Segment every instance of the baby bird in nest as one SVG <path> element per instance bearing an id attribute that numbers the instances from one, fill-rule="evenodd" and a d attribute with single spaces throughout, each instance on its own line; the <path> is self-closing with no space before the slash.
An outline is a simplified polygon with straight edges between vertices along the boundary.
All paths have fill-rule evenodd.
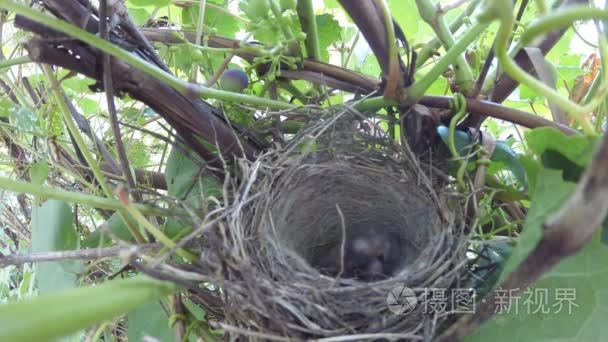
<path id="1" fill-rule="evenodd" d="M 343 278 L 354 278 L 363 281 L 374 281 L 384 279 L 393 275 L 399 265 L 401 253 L 400 242 L 399 236 L 394 233 L 373 231 L 358 234 L 348 237 L 344 243 L 343 260 L 342 257 L 342 244 L 339 243 L 324 254 L 319 260 L 317 267 L 321 273 L 331 276 L 339 276 Z"/>

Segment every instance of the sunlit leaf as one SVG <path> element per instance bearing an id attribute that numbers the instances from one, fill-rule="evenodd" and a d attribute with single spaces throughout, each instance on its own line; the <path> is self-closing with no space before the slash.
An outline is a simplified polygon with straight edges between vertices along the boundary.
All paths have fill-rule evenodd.
<path id="1" fill-rule="evenodd" d="M 74 216 L 70 208 L 65 202 L 56 200 L 50 200 L 39 206 L 34 206 L 32 212 L 32 252 L 46 252 L 55 251 L 74 250 L 79 247 L 78 236 L 73 224 L 74 220 Z M 59 261 L 55 262 L 45 262 L 36 264 L 36 272 L 38 288 L 41 293 L 47 293 L 59 290 L 70 288 L 75 286 L 78 273 L 82 271 L 82 264 L 77 261 Z"/>
<path id="2" fill-rule="evenodd" d="M 128 329 L 128 337 L 130 341 L 141 341 L 145 340 L 147 336 L 152 337 L 160 341 L 169 341 L 173 339 L 173 332 L 169 325 L 167 314 L 159 302 L 151 302 L 138 307 L 127 315 Z M 168 307 L 168 303 L 163 301 L 164 308 Z"/>

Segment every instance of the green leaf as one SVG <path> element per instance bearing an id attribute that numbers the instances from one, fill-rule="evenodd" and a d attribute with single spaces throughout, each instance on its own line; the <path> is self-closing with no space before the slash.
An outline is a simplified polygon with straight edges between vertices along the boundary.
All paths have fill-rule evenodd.
<path id="1" fill-rule="evenodd" d="M 91 115 L 95 114 L 96 115 L 100 113 L 100 109 L 99 107 L 100 103 L 98 99 L 95 100 L 90 98 L 83 98 L 79 101 L 78 102 L 78 106 L 81 108 L 82 112 L 88 114 L 86 115 Z"/>
<path id="2" fill-rule="evenodd" d="M 184 298 L 183 301 L 184 306 L 185 306 L 192 315 L 198 320 L 202 320 L 206 317 L 206 313 L 203 308 L 186 298 Z"/>
<path id="3" fill-rule="evenodd" d="M 130 6 L 147 7 L 164 7 L 169 5 L 171 1 L 169 0 L 127 0 L 127 4 Z"/>
<path id="4" fill-rule="evenodd" d="M 204 192 L 205 197 L 212 196 L 217 197 L 221 197 L 223 192 L 221 183 L 212 175 L 205 173 L 201 174 L 201 166 L 197 164 L 174 147 L 169 155 L 165 172 L 165 176 L 169 194 L 177 198 L 182 199 L 192 207 L 197 209 L 201 207 Z M 190 223 L 172 218 L 168 218 L 162 228 L 168 236 L 172 237 L 186 229 L 191 229 Z"/>
<path id="5" fill-rule="evenodd" d="M 0 118 L 8 118 L 13 107 L 14 107 L 14 103 L 12 102 L 8 96 L 3 96 L 1 97 L 0 98 Z"/>
<path id="6" fill-rule="evenodd" d="M 421 25 L 425 25 L 420 18 L 415 0 L 390 0 L 388 4 L 391 13 L 399 25 L 402 29 L 410 44 L 418 43 L 424 39 L 417 34 Z"/>
<path id="7" fill-rule="evenodd" d="M 107 247 L 111 245 L 112 241 L 110 235 L 104 230 L 107 228 L 120 240 L 133 242 L 134 240 L 128 228 L 120 216 L 115 212 L 111 217 L 86 238 L 82 243 L 82 248 L 90 248 Z"/>
<path id="8" fill-rule="evenodd" d="M 506 169 L 512 173 L 520 184 L 525 187 L 527 185 L 526 178 L 526 173 L 524 167 L 519 160 L 517 155 L 513 149 L 503 142 L 499 140 L 496 144 L 494 152 L 491 157 L 492 161 L 504 163 Z"/>
<path id="9" fill-rule="evenodd" d="M 579 135 L 568 136 L 554 128 L 543 127 L 525 132 L 525 138 L 528 144 L 529 149 L 539 156 L 548 150 L 553 150 L 558 152 L 571 161 L 580 166 L 584 167 L 589 164 L 592 158 L 595 144 L 597 142 L 597 138 Z"/>
<path id="10" fill-rule="evenodd" d="M 560 57 L 559 63 L 556 67 L 556 70 L 559 77 L 560 83 L 566 82 L 570 83 L 574 81 L 577 76 L 581 76 L 585 74 L 585 70 L 580 67 L 581 58 L 581 54 L 567 54 Z"/>
<path id="11" fill-rule="evenodd" d="M 578 254 L 563 261 L 539 280 L 517 300 L 517 312 L 514 306 L 485 325 L 474 335 L 468 338 L 468 341 L 483 341 L 487 340 L 510 341 L 524 340 L 531 341 L 547 340 L 574 341 L 602 341 L 608 332 L 605 320 L 608 314 L 608 293 L 605 289 L 605 285 L 608 281 L 608 270 L 604 262 L 608 259 L 608 247 L 602 244 L 599 232 L 594 239 Z M 563 182 L 561 171 L 543 169 L 539 172 L 536 190 L 532 197 L 532 207 L 529 211 L 524 230 L 515 249 L 506 264 L 502 276 L 502 280 L 526 257 L 539 241 L 542 233 L 542 223 L 565 202 L 575 187 L 575 183 Z M 562 311 L 558 312 L 560 302 L 557 295 L 565 290 L 571 291 L 573 304 L 568 313 L 568 304 L 562 302 Z M 546 304 L 538 298 L 533 297 L 546 291 L 547 297 Z M 533 312 L 543 308 L 549 312 Z"/>
<path id="12" fill-rule="evenodd" d="M 341 6 L 337 0 L 326 0 L 323 2 L 326 9 L 336 9 L 341 8 Z"/>
<path id="13" fill-rule="evenodd" d="M 536 160 L 530 156 L 524 155 L 520 155 L 519 160 L 522 165 L 526 171 L 526 176 L 528 188 L 528 193 L 534 193 L 536 188 L 536 182 L 539 173 L 543 166 Z"/>
<path id="14" fill-rule="evenodd" d="M 145 9 L 141 8 L 134 8 L 129 7 L 127 10 L 134 23 L 139 26 L 143 25 L 148 21 L 151 16 L 149 12 Z"/>
<path id="15" fill-rule="evenodd" d="M 32 294 L 34 290 L 34 273 L 32 269 L 28 267 L 25 267 L 23 271 L 23 276 L 21 280 L 21 282 L 19 286 L 19 298 L 25 298 L 32 295 Z"/>
<path id="16" fill-rule="evenodd" d="M 45 202 L 42 206 L 34 206 L 32 212 L 32 231 L 31 246 L 32 252 L 42 252 L 72 250 L 78 249 L 78 236 L 73 224 L 74 220 L 73 214 L 69 206 L 65 202 L 56 200 L 50 200 Z M 60 261 L 56 262 L 44 262 L 36 264 L 36 272 L 38 287 L 40 293 L 47 293 L 68 288 L 74 287 L 76 283 L 77 275 L 82 269 L 82 264 L 78 261 Z"/>
<path id="17" fill-rule="evenodd" d="M 593 154 L 597 138 L 582 135 L 568 136 L 553 128 L 539 128 L 526 132 L 525 137 L 529 148 L 535 155 L 539 156 L 544 167 L 563 171 L 564 179 L 568 181 L 577 181 L 582 173 L 586 165 L 591 161 Z"/>
<path id="18" fill-rule="evenodd" d="M 204 16 L 204 25 L 207 32 L 211 28 L 217 30 L 217 34 L 224 36 L 233 37 L 240 28 L 241 22 L 227 10 L 217 6 L 206 6 Z M 186 29 L 195 30 L 197 25 L 199 14 L 199 6 L 198 5 L 186 8 L 182 11 L 182 23 Z"/>
<path id="19" fill-rule="evenodd" d="M 136 168 L 144 168 L 149 164 L 150 160 L 150 145 L 140 139 L 130 139 L 126 141 L 127 145 L 128 157 L 131 167 Z"/>
<path id="20" fill-rule="evenodd" d="M 563 171 L 563 176 L 564 180 L 572 182 L 577 182 L 584 171 L 583 167 L 578 165 L 571 161 L 563 155 L 553 150 L 548 150 L 543 153 L 541 157 L 542 165 L 546 168 L 561 170 Z"/>
<path id="21" fill-rule="evenodd" d="M 128 341 L 143 341 L 147 335 L 155 338 L 159 341 L 169 341 L 173 340 L 173 333 L 169 325 L 168 318 L 163 308 L 159 302 L 151 302 L 138 307 L 133 311 L 129 313 L 127 317 L 128 325 Z M 168 307 L 168 303 L 163 301 L 165 307 Z"/>
<path id="22" fill-rule="evenodd" d="M 335 20 L 333 16 L 329 14 L 323 14 L 321 15 L 316 15 L 315 18 L 317 24 L 319 41 L 319 45 L 321 53 L 321 58 L 323 62 L 329 62 L 329 53 L 328 49 L 330 45 L 340 40 L 341 36 L 342 29 L 339 24 L 337 20 Z"/>
<path id="23" fill-rule="evenodd" d="M 10 113 L 11 121 L 21 130 L 27 132 L 40 134 L 42 131 L 40 127 L 40 122 L 38 116 L 38 114 L 27 108 L 19 106 L 14 106 Z"/>
<path id="24" fill-rule="evenodd" d="M 29 170 L 32 183 L 38 185 L 43 185 L 48 176 L 50 172 L 50 168 L 45 160 L 40 160 L 30 166 Z"/>
<path id="25" fill-rule="evenodd" d="M 519 265 L 536 245 L 541 236 L 541 227 L 546 218 L 552 213 L 558 210 L 573 191 L 575 184 L 570 182 L 564 182 L 561 171 L 548 169 L 541 169 L 538 173 L 535 192 L 531 194 L 531 201 L 532 205 L 526 219 L 523 233 L 518 240 L 518 245 L 513 251 L 505 266 L 501 281 Z"/>
<path id="26" fill-rule="evenodd" d="M 89 327 L 94 324 L 109 320 L 132 310 L 143 304 L 166 297 L 177 290 L 176 284 L 162 282 L 145 277 L 139 276 L 134 278 L 109 281 L 98 285 L 67 290 L 9 304 L 0 305 L 0 341 L 50 341 Z"/>
<path id="27" fill-rule="evenodd" d="M 206 196 L 220 196 L 222 193 L 222 187 L 218 180 L 213 176 L 206 173 L 201 173 L 201 165 L 196 163 L 186 156 L 177 148 L 173 148 L 168 158 L 165 173 L 166 180 L 169 194 L 180 199 L 186 199 L 194 197 L 194 201 L 189 204 L 196 205 L 200 202 L 201 195 L 198 190 L 199 188 L 196 183 L 202 181 L 202 188 Z"/>

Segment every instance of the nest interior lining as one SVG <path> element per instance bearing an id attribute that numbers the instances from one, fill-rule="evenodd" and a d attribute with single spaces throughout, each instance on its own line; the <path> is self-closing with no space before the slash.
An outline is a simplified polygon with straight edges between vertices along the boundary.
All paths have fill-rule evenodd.
<path id="1" fill-rule="evenodd" d="M 404 173 L 396 176 L 384 174 L 383 169 L 355 165 L 344 161 L 335 161 L 321 164 L 307 164 L 299 167 L 286 177 L 288 181 L 280 183 L 276 188 L 281 189 L 274 197 L 274 205 L 271 212 L 274 223 L 272 234 L 276 234 L 277 243 L 289 251 L 294 252 L 312 266 L 316 266 L 327 251 L 341 244 L 343 239 L 368 233 L 388 232 L 399 240 L 400 252 L 400 260 L 395 273 L 405 271 L 413 264 L 427 244 L 432 243 L 432 233 L 436 218 L 434 208 L 420 191 L 411 186 L 415 179 L 406 179 Z"/>

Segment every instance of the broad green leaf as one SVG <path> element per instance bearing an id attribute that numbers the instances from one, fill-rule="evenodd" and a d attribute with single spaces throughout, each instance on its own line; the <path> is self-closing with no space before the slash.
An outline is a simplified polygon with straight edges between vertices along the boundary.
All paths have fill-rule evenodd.
<path id="1" fill-rule="evenodd" d="M 425 25 L 421 19 L 418 12 L 416 2 L 415 0 L 390 0 L 388 3 L 392 15 L 404 32 L 404 33 L 410 44 L 420 43 L 422 39 L 418 34 L 421 25 Z"/>
<path id="2" fill-rule="evenodd" d="M 325 8 L 330 9 L 336 9 L 341 8 L 341 6 L 337 0 L 325 0 L 324 3 Z"/>
<path id="3" fill-rule="evenodd" d="M 519 160 L 526 172 L 526 176 L 528 188 L 527 187 L 528 193 L 535 193 L 536 186 L 536 182 L 538 177 L 538 174 L 542 168 L 542 165 L 536 160 L 533 157 L 525 155 L 520 155 Z"/>
<path id="4" fill-rule="evenodd" d="M 165 176 L 169 194 L 184 201 L 194 208 L 201 208 L 201 202 L 203 200 L 203 192 L 205 197 L 211 196 L 218 197 L 222 196 L 222 186 L 214 176 L 206 173 L 201 174 L 201 167 L 190 159 L 180 152 L 178 148 L 173 148 L 167 161 L 167 166 L 165 172 Z M 184 230 L 190 228 L 190 223 L 181 221 L 173 218 L 168 218 L 163 226 L 163 228 L 168 236 L 172 237 Z"/>
<path id="5" fill-rule="evenodd" d="M 0 97 L 0 118 L 8 118 L 14 105 L 14 104 L 10 99 L 8 96 L 4 96 Z"/>
<path id="6" fill-rule="evenodd" d="M 126 142 L 127 144 L 127 152 L 129 161 L 131 167 L 136 168 L 143 168 L 147 166 L 150 162 L 150 146 L 140 139 L 130 139 Z"/>
<path id="7" fill-rule="evenodd" d="M 570 182 L 564 182 L 561 171 L 548 169 L 541 169 L 538 173 L 536 184 L 535 192 L 531 194 L 532 205 L 527 215 L 523 233 L 519 238 L 517 246 L 513 251 L 505 266 L 501 281 L 518 266 L 535 246 L 540 239 L 541 235 L 540 227 L 546 218 L 551 214 L 558 210 L 573 191 L 575 184 Z"/>
<path id="8" fill-rule="evenodd" d="M 519 90 L 519 97 L 521 100 L 525 100 L 531 103 L 536 103 L 544 100 L 544 98 L 541 94 L 525 85 L 520 85 Z"/>
<path id="9" fill-rule="evenodd" d="M 547 150 L 542 154 L 541 159 L 543 167 L 552 169 L 561 170 L 563 171 L 563 176 L 564 180 L 572 182 L 577 182 L 584 171 L 583 167 L 578 165 L 571 161 L 563 155 L 553 150 Z"/>
<path id="10" fill-rule="evenodd" d="M 143 341 L 147 335 L 161 341 L 169 341 L 173 340 L 173 333 L 170 327 L 167 315 L 159 302 L 150 302 L 138 307 L 127 315 L 128 327 L 128 337 L 129 341 Z M 169 307 L 167 301 L 163 301 L 165 307 Z"/>
<path id="11" fill-rule="evenodd" d="M 76 98 L 80 97 L 82 94 L 86 94 L 90 92 L 90 86 L 96 83 L 96 81 L 90 78 L 81 75 L 77 75 L 63 80 L 61 83 L 62 87 L 64 87 L 69 95 L 75 95 Z M 68 75 L 68 71 L 62 71 L 58 75 L 63 78 Z"/>
<path id="12" fill-rule="evenodd" d="M 86 115 L 87 116 L 97 114 L 101 113 L 100 112 L 100 107 L 99 109 L 100 101 L 98 100 L 94 100 L 90 98 L 84 98 L 78 102 L 78 106 L 82 109 L 82 113 Z"/>
<path id="13" fill-rule="evenodd" d="M 137 25 L 144 25 L 149 19 L 151 15 L 150 14 L 146 9 L 142 8 L 136 8 L 128 7 L 127 9 L 130 17 L 132 18 L 133 22 Z"/>
<path id="14" fill-rule="evenodd" d="M 329 14 L 322 14 L 315 17 L 317 24 L 319 43 L 321 54 L 321 58 L 323 62 L 329 62 L 329 53 L 328 49 L 330 45 L 336 42 L 341 39 L 341 33 L 342 29 L 339 24 L 337 20 L 335 20 L 333 16 Z"/>
<path id="15" fill-rule="evenodd" d="M 596 138 L 580 135 L 568 136 L 553 128 L 539 128 L 525 132 L 525 136 L 529 149 L 539 156 L 548 150 L 553 150 L 559 153 L 569 160 L 580 166 L 584 167 L 589 164 L 593 155 L 594 147 L 597 140 Z"/>
<path id="16" fill-rule="evenodd" d="M 524 292 L 519 298 L 513 298 L 513 305 L 484 326 L 467 341 L 483 341 L 487 340 L 508 341 L 603 341 L 608 332 L 608 326 L 604 323 L 608 313 L 608 292 L 605 285 L 608 281 L 608 248 L 600 242 L 600 233 L 578 254 L 563 261 Z M 523 233 L 519 238 L 519 243 L 506 263 L 502 278 L 514 270 L 517 265 L 529 254 L 541 237 L 542 223 L 564 203 L 576 184 L 563 181 L 560 171 L 544 169 L 539 172 L 536 190 L 532 198 L 532 207 L 528 215 Z M 571 300 L 564 301 L 569 295 Z"/>
<path id="17" fill-rule="evenodd" d="M 21 280 L 21 282 L 19 286 L 19 298 L 25 298 L 29 297 L 32 293 L 34 289 L 34 274 L 33 270 L 29 267 L 24 267 L 23 272 L 23 276 Z"/>
<path id="18" fill-rule="evenodd" d="M 104 283 L 93 286 L 65 290 L 57 293 L 49 294 L 9 304 L 0 305 L 0 341 L 51 341 L 94 325 L 117 317 L 138 307 L 143 304 L 166 297 L 177 290 L 176 284 L 155 280 L 141 276 L 134 278 L 108 281 Z"/>
<path id="19" fill-rule="evenodd" d="M 203 308 L 186 298 L 185 299 L 184 297 L 183 302 L 184 305 L 197 320 L 202 320 L 206 317 L 206 313 Z"/>
<path id="20" fill-rule="evenodd" d="M 40 160 L 30 166 L 29 170 L 32 183 L 38 185 L 42 185 L 46 180 L 50 172 L 50 169 L 46 160 Z"/>
<path id="21" fill-rule="evenodd" d="M 217 34 L 229 37 L 233 37 L 240 27 L 241 23 L 230 11 L 215 5 L 211 6 L 207 5 L 205 8 L 204 20 L 204 24 L 207 31 L 211 28 L 217 30 Z M 182 23 L 186 29 L 195 30 L 197 25 L 199 14 L 199 6 L 197 5 L 183 9 L 182 14 Z"/>
<path id="22" fill-rule="evenodd" d="M 581 61 L 581 54 L 566 54 L 560 58 L 558 63 L 555 68 L 559 77 L 558 85 L 561 81 L 562 85 L 564 81 L 570 83 L 575 80 L 577 76 L 584 75 L 586 71 L 580 67 Z"/>
<path id="23" fill-rule="evenodd" d="M 79 245 L 77 233 L 73 224 L 74 217 L 70 207 L 65 202 L 56 200 L 49 200 L 40 206 L 33 206 L 32 215 L 32 231 L 31 246 L 32 252 L 42 252 L 72 250 L 78 249 Z M 82 271 L 82 264 L 78 261 L 59 261 L 57 262 L 44 262 L 36 264 L 36 273 L 39 292 L 42 294 L 73 287 L 75 287 L 78 273 Z"/>
<path id="24" fill-rule="evenodd" d="M 200 199 L 199 187 L 196 185 L 198 181 L 202 181 L 202 189 L 206 196 L 218 196 L 222 194 L 222 187 L 216 178 L 206 173 L 201 173 L 201 166 L 180 152 L 178 148 L 173 148 L 168 158 L 165 173 L 169 194 L 182 199 L 194 197 L 195 202 L 190 202 L 195 206 Z M 191 196 L 192 193 L 198 193 L 198 195 Z"/>
<path id="25" fill-rule="evenodd" d="M 84 240 L 82 242 L 82 248 L 95 248 L 109 246 L 112 244 L 111 236 L 104 230 L 107 229 L 119 239 L 125 241 L 134 241 L 128 228 L 120 216 L 115 212 L 108 220 L 99 227 Z"/>
<path id="26" fill-rule="evenodd" d="M 447 78 L 443 77 L 438 77 L 432 84 L 427 91 L 428 96 L 429 95 L 444 95 L 448 93 L 446 92 L 450 92 L 448 85 L 448 81 Z"/>
<path id="27" fill-rule="evenodd" d="M 19 106 L 14 106 L 12 109 L 10 114 L 11 120 L 19 129 L 25 132 L 34 133 L 41 133 L 41 129 L 38 114 L 27 108 Z"/>

